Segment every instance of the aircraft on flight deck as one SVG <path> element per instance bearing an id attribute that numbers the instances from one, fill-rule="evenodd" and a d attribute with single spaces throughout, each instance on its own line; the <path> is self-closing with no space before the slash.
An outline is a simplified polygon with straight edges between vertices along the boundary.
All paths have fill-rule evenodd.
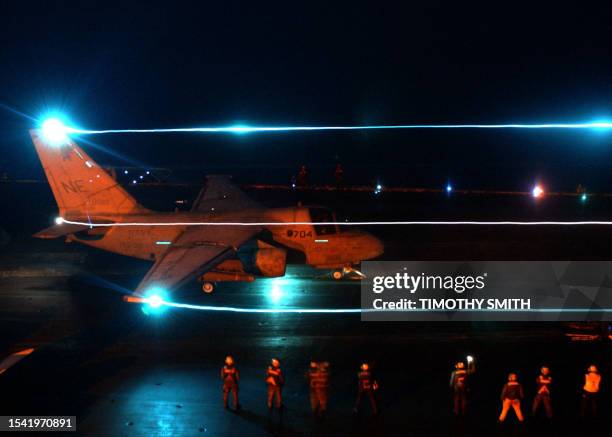
<path id="1" fill-rule="evenodd" d="M 204 292 L 211 293 L 217 281 L 252 281 L 257 277 L 283 277 L 286 269 L 287 248 L 304 253 L 306 264 L 315 268 L 333 270 L 334 279 L 340 279 L 360 261 L 375 258 L 383 253 L 383 245 L 377 238 L 359 229 L 332 225 L 291 224 L 268 226 L 244 226 L 216 225 L 212 226 L 156 225 L 162 223 L 218 222 L 225 223 L 249 222 L 264 223 L 318 223 L 335 221 L 335 216 L 330 210 L 320 207 L 266 208 L 248 197 L 225 176 L 210 177 L 189 212 L 155 212 L 143 207 L 73 141 L 68 138 L 59 145 L 47 140 L 41 130 L 30 130 L 31 136 L 59 209 L 59 217 L 65 220 L 84 223 L 151 223 L 150 226 L 120 226 L 100 227 L 58 222 L 53 226 L 37 233 L 35 237 L 48 239 L 61 237 L 110 252 L 151 261 L 153 265 L 135 290 L 135 295 L 144 296 L 153 288 L 171 291 L 194 279 L 200 279 Z"/>

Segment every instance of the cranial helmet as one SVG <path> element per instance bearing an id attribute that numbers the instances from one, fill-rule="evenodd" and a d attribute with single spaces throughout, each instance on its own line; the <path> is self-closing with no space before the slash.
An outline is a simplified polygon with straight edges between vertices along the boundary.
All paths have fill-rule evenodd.
<path id="1" fill-rule="evenodd" d="M 597 372 L 598 370 L 596 366 L 594 365 L 590 365 L 588 369 L 589 372 Z"/>
<path id="2" fill-rule="evenodd" d="M 225 364 L 227 365 L 231 365 L 229 366 L 233 365 L 234 361 L 233 357 L 228 355 L 225 359 Z"/>
<path id="3" fill-rule="evenodd" d="M 517 375 L 514 373 L 510 373 L 508 376 L 508 381 L 517 381 Z"/>
<path id="4" fill-rule="evenodd" d="M 361 366 L 361 370 L 365 371 L 369 370 L 369 364 L 367 363 L 362 363 Z"/>
<path id="5" fill-rule="evenodd" d="M 543 366 L 541 369 L 541 373 L 544 375 L 548 375 L 550 372 L 549 368 L 547 366 Z"/>
<path id="6" fill-rule="evenodd" d="M 280 361 L 276 358 L 273 358 L 271 361 L 272 366 L 274 367 L 278 367 L 280 365 Z"/>
<path id="7" fill-rule="evenodd" d="M 465 367 L 465 366 L 464 362 L 460 362 L 462 361 L 455 363 L 455 368 L 458 369 L 464 369 Z"/>

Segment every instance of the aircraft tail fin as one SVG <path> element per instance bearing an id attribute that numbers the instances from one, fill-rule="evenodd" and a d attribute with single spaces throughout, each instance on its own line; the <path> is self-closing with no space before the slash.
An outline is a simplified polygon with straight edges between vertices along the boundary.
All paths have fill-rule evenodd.
<path id="1" fill-rule="evenodd" d="M 131 196 L 103 169 L 94 161 L 75 143 L 71 140 L 62 145 L 52 145 L 45 141 L 39 130 L 31 130 L 30 134 L 41 162 L 59 209 L 60 216 L 65 218 L 76 217 L 89 217 L 98 215 L 140 213 L 147 211 Z"/>

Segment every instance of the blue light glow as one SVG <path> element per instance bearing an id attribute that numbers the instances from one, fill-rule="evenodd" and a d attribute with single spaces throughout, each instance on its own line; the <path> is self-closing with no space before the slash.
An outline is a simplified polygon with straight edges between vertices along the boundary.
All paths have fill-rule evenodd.
<path id="1" fill-rule="evenodd" d="M 453 189 L 452 185 L 449 182 L 446 186 L 446 191 L 447 193 L 451 193 Z"/>
<path id="2" fill-rule="evenodd" d="M 68 130 L 62 121 L 57 118 L 49 118 L 44 121 L 41 126 L 41 131 L 43 138 L 46 142 L 52 146 L 57 147 L 63 145 L 68 142 Z"/>
<path id="3" fill-rule="evenodd" d="M 160 307 L 163 303 L 163 299 L 158 295 L 154 295 L 148 298 L 148 305 L 152 308 L 156 309 Z"/>
<path id="4" fill-rule="evenodd" d="M 580 198 L 582 202 L 586 202 L 588 197 L 587 198 L 587 194 L 585 193 L 583 193 L 580 197 Z"/>
<path id="5" fill-rule="evenodd" d="M 395 312 L 431 312 L 431 310 L 425 309 L 401 310 L 385 310 L 354 308 L 254 308 L 202 305 L 173 302 L 164 299 L 159 302 L 159 309 L 168 308 L 176 308 L 215 312 L 247 313 L 256 314 L 351 314 L 372 313 Z M 515 309 L 468 309 L 454 310 L 457 312 L 484 312 L 501 313 L 505 312 L 512 313 L 612 313 L 612 308 L 532 308 L 519 310 Z M 151 303 L 147 301 L 143 308 L 151 307 Z"/>
<path id="6" fill-rule="evenodd" d="M 283 296 L 283 291 L 278 282 L 274 282 L 269 292 L 269 299 L 275 304 L 279 304 Z"/>
<path id="7" fill-rule="evenodd" d="M 149 315 L 159 315 L 165 312 L 168 307 L 167 295 L 166 291 L 159 287 L 153 287 L 147 291 L 144 296 L 145 305 L 142 306 L 142 310 L 144 314 Z"/>
<path id="8" fill-rule="evenodd" d="M 230 133 L 241 134 L 261 132 L 317 131 L 344 130 L 367 130 L 390 129 L 586 129 L 607 130 L 612 128 L 612 122 L 606 121 L 598 121 L 594 122 L 572 123 L 513 124 L 424 124 L 402 125 L 367 125 L 345 126 L 251 126 L 241 125 L 210 127 L 172 128 L 148 129 L 117 129 L 95 130 L 83 129 L 72 127 L 66 127 L 67 132 L 84 135 L 101 134 L 144 133 L 176 133 L 180 132 L 189 133 Z"/>

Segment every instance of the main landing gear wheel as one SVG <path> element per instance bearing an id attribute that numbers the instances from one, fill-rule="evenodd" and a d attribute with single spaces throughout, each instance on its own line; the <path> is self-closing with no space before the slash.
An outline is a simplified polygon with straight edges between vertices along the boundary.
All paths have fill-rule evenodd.
<path id="1" fill-rule="evenodd" d="M 335 280 L 339 280 L 343 278 L 344 276 L 344 272 L 340 270 L 334 270 L 332 274 L 332 278 Z"/>
<path id="2" fill-rule="evenodd" d="M 202 291 L 205 293 L 209 294 L 213 292 L 214 288 L 214 284 L 210 282 L 204 282 L 202 285 Z"/>

